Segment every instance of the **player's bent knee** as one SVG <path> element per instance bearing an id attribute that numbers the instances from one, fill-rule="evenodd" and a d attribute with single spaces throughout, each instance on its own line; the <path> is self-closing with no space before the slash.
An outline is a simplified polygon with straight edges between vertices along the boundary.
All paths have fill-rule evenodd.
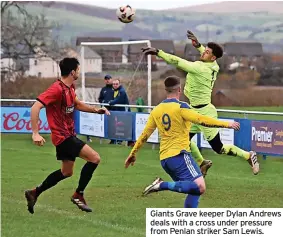
<path id="1" fill-rule="evenodd" d="M 87 145 L 85 145 L 82 149 L 79 155 L 82 158 L 87 161 L 92 163 L 99 164 L 101 159 L 100 160 L 100 155 L 89 146 Z"/>
<path id="2" fill-rule="evenodd" d="M 218 154 L 222 154 L 223 153 L 222 149 L 223 151 L 223 144 L 220 138 L 219 132 L 212 140 L 208 141 L 213 150 Z"/>
<path id="3" fill-rule="evenodd" d="M 222 154 L 223 144 L 221 143 L 210 143 L 211 146 L 214 152 L 216 152 L 218 154 Z"/>
<path id="4" fill-rule="evenodd" d="M 205 184 L 203 184 L 199 185 L 200 195 L 201 193 L 201 195 L 205 193 L 206 189 L 206 188 Z"/>
<path id="5" fill-rule="evenodd" d="M 71 177 L 73 174 L 74 161 L 64 160 L 62 163 L 61 171 L 64 177 Z"/>
<path id="6" fill-rule="evenodd" d="M 204 194 L 206 190 L 206 185 L 203 177 L 202 176 L 193 181 L 198 185 L 199 188 L 200 194 L 200 195 Z"/>
<path id="7" fill-rule="evenodd" d="M 100 156 L 97 152 L 93 151 L 93 152 L 90 156 L 88 160 L 90 160 L 88 161 L 96 164 L 99 164 L 101 160 Z"/>

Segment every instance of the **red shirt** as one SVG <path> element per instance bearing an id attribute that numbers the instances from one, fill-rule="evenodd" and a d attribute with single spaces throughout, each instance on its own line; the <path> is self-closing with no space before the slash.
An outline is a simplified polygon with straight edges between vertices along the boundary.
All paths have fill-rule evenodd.
<path id="1" fill-rule="evenodd" d="M 63 142 L 67 138 L 71 136 L 75 136 L 74 116 L 75 100 L 76 97 L 74 84 L 70 88 L 61 81 L 59 80 L 54 83 L 44 92 L 38 96 L 37 100 L 43 104 L 46 108 L 46 112 L 47 118 L 51 132 L 52 143 L 56 146 Z"/>

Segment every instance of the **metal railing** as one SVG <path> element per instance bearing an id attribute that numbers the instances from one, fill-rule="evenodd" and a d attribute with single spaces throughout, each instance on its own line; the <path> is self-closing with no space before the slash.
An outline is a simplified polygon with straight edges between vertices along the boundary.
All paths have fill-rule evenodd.
<path id="1" fill-rule="evenodd" d="M 283 116 L 283 112 L 270 112 L 252 111 L 239 110 L 223 109 L 217 109 L 218 112 L 223 112 L 241 114 L 248 114 L 267 115 L 276 115 Z M 134 105 L 127 105 L 117 104 L 112 106 L 117 107 L 136 108 L 152 109 L 156 106 L 152 106 Z M 1 97 L 0 101 L 3 102 L 34 102 L 37 100 L 33 99 L 2 99 Z M 105 103 L 92 102 L 86 101 L 85 103 L 93 105 L 104 106 L 109 106 L 109 104 Z"/>

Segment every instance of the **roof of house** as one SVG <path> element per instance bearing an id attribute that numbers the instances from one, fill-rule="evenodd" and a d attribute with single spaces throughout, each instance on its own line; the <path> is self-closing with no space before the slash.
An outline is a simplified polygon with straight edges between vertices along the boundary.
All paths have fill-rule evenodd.
<path id="1" fill-rule="evenodd" d="M 81 45 L 81 42 L 118 42 L 122 41 L 122 38 L 108 37 L 77 37 L 76 43 L 76 47 L 77 46 Z M 99 45 L 97 46 L 88 46 L 92 49 L 96 51 L 102 50 L 107 51 L 119 51 L 123 49 L 123 45 Z"/>
<path id="2" fill-rule="evenodd" d="M 229 42 L 224 44 L 224 54 L 228 56 L 262 56 L 263 54 L 263 50 L 262 45 L 261 43 L 253 42 L 238 42 L 240 43 L 234 42 Z"/>
<path id="3" fill-rule="evenodd" d="M 185 52 L 185 45 L 183 44 L 174 44 L 175 48 L 175 55 L 179 56 L 180 57 L 184 58 Z"/>
<path id="4" fill-rule="evenodd" d="M 87 59 L 101 59 L 101 56 L 95 51 L 89 47 L 87 46 L 85 46 L 84 49 L 84 58 Z M 77 49 L 77 53 L 80 54 L 81 52 L 81 50 L 82 46 L 78 46 Z"/>
<path id="5" fill-rule="evenodd" d="M 160 49 L 166 52 L 166 53 L 175 54 L 175 48 L 174 44 L 172 40 L 150 40 L 151 44 L 151 47 Z M 139 53 L 141 52 L 141 48 L 147 46 L 146 44 L 131 44 L 133 45 L 129 45 L 128 49 L 128 53 Z M 137 39 L 130 39 L 133 40 L 137 40 Z M 139 39 L 138 40 L 142 40 L 143 39 Z"/>
<path id="6" fill-rule="evenodd" d="M 200 54 L 198 50 L 190 43 L 189 43 L 185 45 L 184 54 L 185 58 L 189 58 L 191 56 L 200 56 Z"/>

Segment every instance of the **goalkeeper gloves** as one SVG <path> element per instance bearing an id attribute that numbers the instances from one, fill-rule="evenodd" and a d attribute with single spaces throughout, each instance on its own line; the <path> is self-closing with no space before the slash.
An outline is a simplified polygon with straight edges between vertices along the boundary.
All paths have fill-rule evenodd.
<path id="1" fill-rule="evenodd" d="M 192 40 L 192 44 L 195 48 L 199 48 L 201 45 L 199 42 L 197 38 L 192 32 L 188 30 L 187 33 L 187 38 L 191 40 Z"/>
<path id="2" fill-rule="evenodd" d="M 144 54 L 146 55 L 150 54 L 151 55 L 157 55 L 159 51 L 158 49 L 150 47 L 146 48 L 143 48 L 141 49 Z"/>

